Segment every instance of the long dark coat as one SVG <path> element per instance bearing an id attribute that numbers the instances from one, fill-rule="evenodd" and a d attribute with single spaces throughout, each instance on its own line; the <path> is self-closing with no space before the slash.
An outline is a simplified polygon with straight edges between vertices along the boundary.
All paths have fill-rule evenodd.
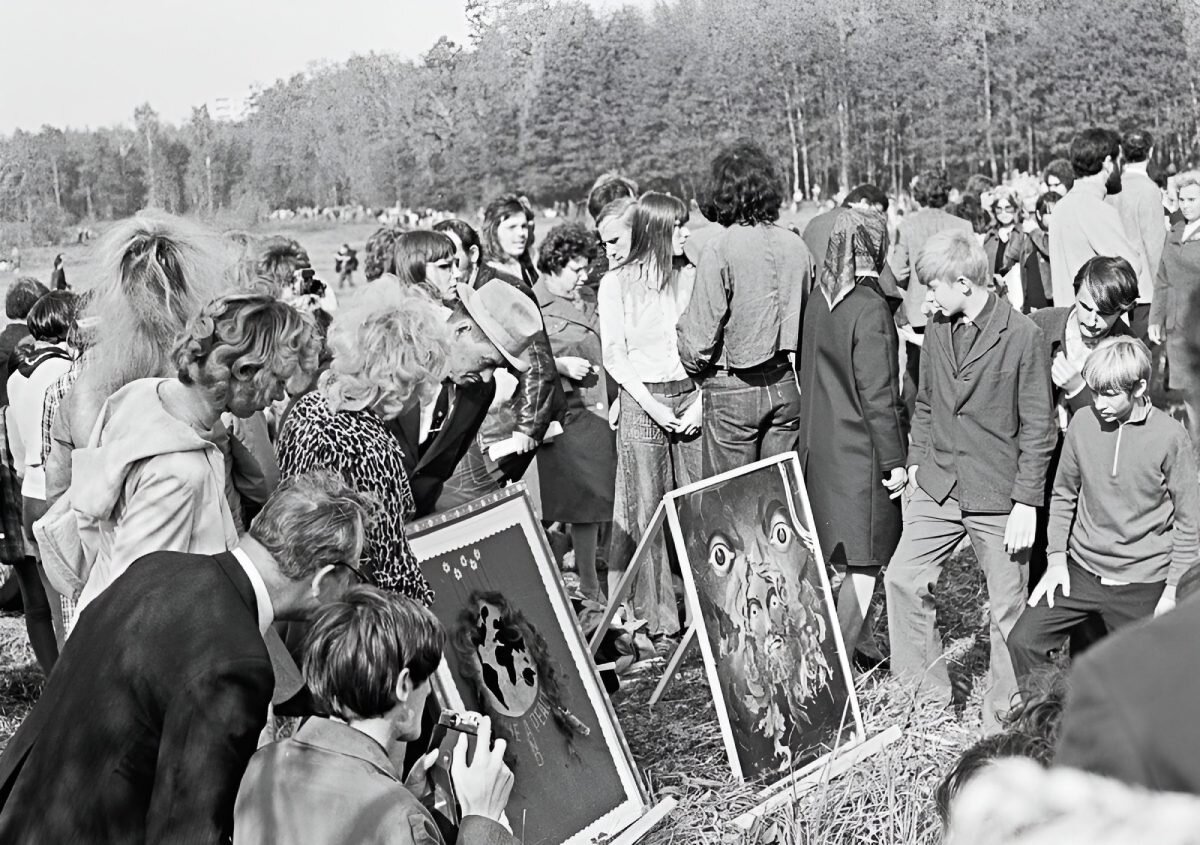
<path id="1" fill-rule="evenodd" d="M 539 447 L 538 462 L 544 520 L 569 522 L 606 522 L 612 520 L 616 467 L 615 434 L 607 423 L 610 401 L 609 380 L 603 364 L 598 315 L 594 295 L 585 290 L 582 309 L 550 292 L 541 280 L 534 287 L 554 357 L 581 357 L 594 364 L 594 371 L 579 382 L 561 378 L 567 402 L 563 421 L 564 433 Z"/>
<path id="2" fill-rule="evenodd" d="M 879 566 L 888 562 L 900 537 L 902 525 L 899 499 L 891 499 L 881 480 L 893 469 L 905 465 L 907 428 L 906 409 L 901 399 L 897 331 L 887 303 L 875 289 L 859 284 L 830 310 L 825 296 L 819 292 L 810 297 L 804 316 L 800 360 L 801 410 L 799 451 L 822 552 L 828 562 L 855 567 Z"/>

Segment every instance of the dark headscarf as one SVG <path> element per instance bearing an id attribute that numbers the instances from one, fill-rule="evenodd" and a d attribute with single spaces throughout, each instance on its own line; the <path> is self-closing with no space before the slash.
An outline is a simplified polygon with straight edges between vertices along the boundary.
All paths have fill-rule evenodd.
<path id="1" fill-rule="evenodd" d="M 881 212 L 851 208 L 836 218 L 820 274 L 820 285 L 829 302 L 835 302 L 845 289 L 854 285 L 860 276 L 878 277 L 885 264 L 889 242 L 886 219 Z"/>

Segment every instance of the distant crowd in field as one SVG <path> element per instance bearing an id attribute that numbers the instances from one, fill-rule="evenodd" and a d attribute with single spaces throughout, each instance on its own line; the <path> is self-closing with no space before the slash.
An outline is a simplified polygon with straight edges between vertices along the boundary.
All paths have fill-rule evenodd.
<path id="1" fill-rule="evenodd" d="M 34 653 L 47 678 L 40 700 L 0 757 L 0 842 L 511 842 L 500 820 L 515 777 L 485 716 L 472 752 L 460 745 L 450 772 L 461 812 L 455 825 L 429 807 L 430 676 L 447 640 L 405 526 L 525 480 L 568 572 L 563 577 L 585 629 L 597 622 L 666 492 L 776 455 L 798 453 L 811 505 L 812 525 L 794 525 L 833 574 L 840 639 L 858 667 L 885 666 L 923 699 L 953 707 L 952 663 L 936 624 L 939 574 L 966 537 L 986 582 L 990 662 L 982 696 L 985 737 L 954 768 L 937 796 L 953 842 L 1099 842 L 1193 842 L 1200 801 L 1163 792 L 1200 793 L 1200 738 L 1190 724 L 1199 699 L 1200 484 L 1191 301 L 1200 283 L 1200 171 L 1155 178 L 1151 133 L 1087 129 L 1041 174 L 954 184 L 939 170 L 918 173 L 903 204 L 872 184 L 857 186 L 798 231 L 778 223 L 786 196 L 776 161 L 750 140 L 717 151 L 696 204 L 611 172 L 598 177 L 581 209 L 536 239 L 532 204 L 517 192 L 494 197 L 476 221 L 436 214 L 394 220 L 336 256 L 337 285 L 319 278 L 298 240 L 216 232 L 151 209 L 111 227 L 88 277 L 50 285 L 22 275 L 7 290 L 0 359 L 8 363 L 0 460 L 0 560 L 13 569 Z M 621 669 L 674 652 L 684 628 L 677 566 L 663 541 L 638 569 L 606 654 Z M 275 717 L 308 716 L 296 735 L 275 742 Z M 882 577 L 889 649 L 880 649 L 875 586 Z M 735 537 L 709 563 L 754 552 Z M 769 629 L 771 607 L 746 615 Z M 693 206 L 709 224 L 689 230 Z"/>

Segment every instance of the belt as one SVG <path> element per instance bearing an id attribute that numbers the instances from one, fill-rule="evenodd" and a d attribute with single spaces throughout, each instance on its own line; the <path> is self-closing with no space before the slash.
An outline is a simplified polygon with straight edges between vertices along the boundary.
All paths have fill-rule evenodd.
<path id="1" fill-rule="evenodd" d="M 761 363 L 748 367 L 733 367 L 719 363 L 715 365 L 717 372 L 737 374 L 757 374 L 773 372 L 784 367 L 791 367 L 787 352 L 777 352 L 772 357 Z"/>

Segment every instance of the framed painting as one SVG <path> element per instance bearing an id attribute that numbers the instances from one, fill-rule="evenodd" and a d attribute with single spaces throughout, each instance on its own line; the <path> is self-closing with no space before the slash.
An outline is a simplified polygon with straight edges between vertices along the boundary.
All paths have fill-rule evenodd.
<path id="1" fill-rule="evenodd" d="M 606 841 L 638 820 L 648 809 L 645 791 L 559 577 L 556 564 L 522 483 L 411 525 L 406 533 L 436 595 L 432 610 L 446 628 L 448 639 L 445 658 L 434 677 L 435 691 L 444 707 L 480 712 L 492 718 L 494 734 L 508 740 L 507 760 L 515 778 L 506 814 L 511 830 L 527 845 Z"/>
<path id="2" fill-rule="evenodd" d="M 790 452 L 681 488 L 665 497 L 667 518 L 679 557 L 688 598 L 733 774 L 743 779 L 791 780 L 804 774 L 827 755 L 863 740 L 861 718 L 829 583 L 797 457 Z"/>

